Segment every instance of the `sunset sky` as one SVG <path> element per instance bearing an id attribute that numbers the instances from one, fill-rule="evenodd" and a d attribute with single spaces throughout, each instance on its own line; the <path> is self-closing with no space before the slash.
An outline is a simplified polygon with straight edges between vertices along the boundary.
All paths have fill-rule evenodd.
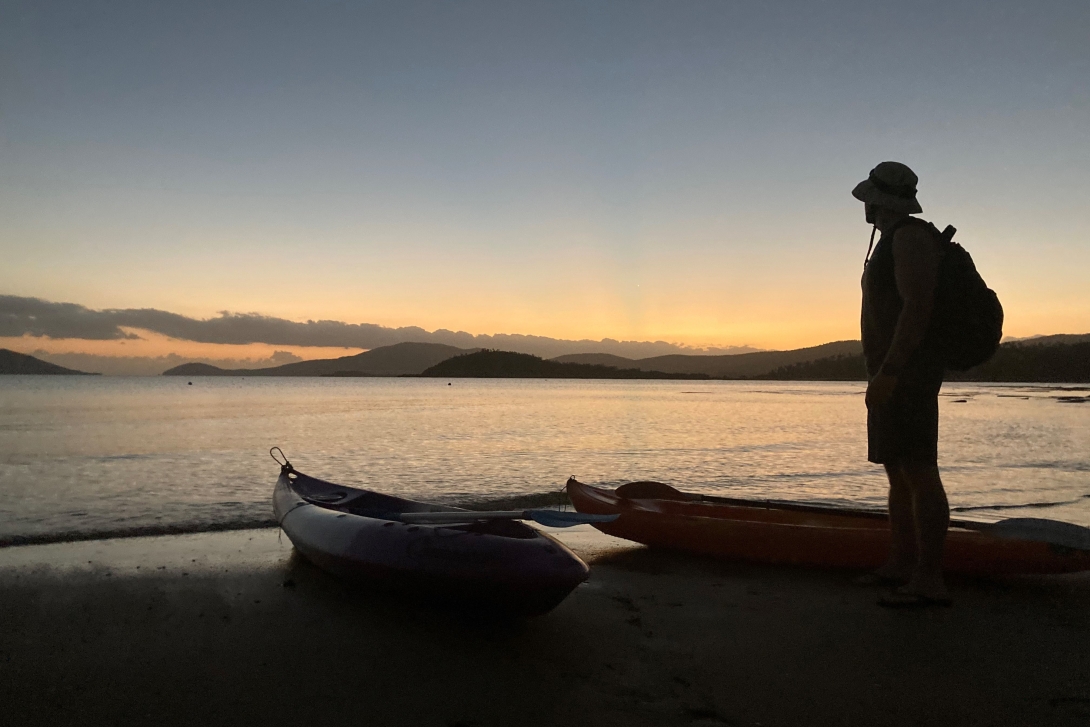
<path id="1" fill-rule="evenodd" d="M 0 2 L 0 294 L 106 309 L 153 308 L 200 319 L 231 311 L 278 317 L 575 339 L 660 340 L 692 346 L 791 348 L 858 336 L 859 276 L 870 230 L 850 189 L 883 159 L 904 161 L 919 173 L 923 218 L 959 227 L 959 237 L 1006 306 L 1008 336 L 1090 332 L 1090 2 L 1067 2 L 495 2 L 296 2 Z M 179 340 L 86 342 L 0 337 L 0 346 L 117 352 L 147 344 L 147 355 L 196 352 L 198 344 Z M 270 356 L 271 344 L 246 355 Z"/>

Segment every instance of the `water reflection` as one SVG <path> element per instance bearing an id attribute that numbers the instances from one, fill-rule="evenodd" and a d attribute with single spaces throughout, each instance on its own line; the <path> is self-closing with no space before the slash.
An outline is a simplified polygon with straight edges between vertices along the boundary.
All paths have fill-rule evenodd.
<path id="1" fill-rule="evenodd" d="M 637 479 L 658 479 L 696 492 L 881 507 L 885 498 L 882 470 L 867 463 L 861 383 L 475 380 L 359 379 L 196 379 L 192 381 L 158 378 L 6 377 L 0 381 L 0 537 L 71 530 L 112 530 L 158 524 L 221 524 L 267 518 L 275 467 L 265 453 L 273 443 L 282 446 L 299 469 L 313 475 L 408 496 L 454 502 L 560 489 L 569 474 L 588 482 L 614 484 Z M 953 507 L 970 507 L 1073 500 L 1072 504 L 1031 513 L 1090 525 L 1090 479 L 1090 405 L 1059 401 L 1059 397 L 1084 396 L 1085 387 L 946 384 L 941 401 L 940 463 Z M 973 518 L 1007 517 L 1012 511 L 973 510 Z"/>

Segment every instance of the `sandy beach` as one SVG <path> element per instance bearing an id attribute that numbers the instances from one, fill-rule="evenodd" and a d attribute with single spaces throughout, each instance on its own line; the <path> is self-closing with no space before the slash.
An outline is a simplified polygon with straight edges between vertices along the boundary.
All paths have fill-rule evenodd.
<path id="1" fill-rule="evenodd" d="M 529 621 L 496 621 L 348 586 L 311 567 L 272 529 L 17 547 L 0 549 L 0 722 L 14 725 L 121 724 L 526 725 L 1086 725 L 1090 714 L 1090 576 L 952 582 L 954 608 L 900 613 L 875 606 L 878 591 L 851 585 L 852 573 L 728 564 L 646 549 L 601 535 L 583 526 L 561 536 L 592 565 L 592 577 L 552 613 Z"/>

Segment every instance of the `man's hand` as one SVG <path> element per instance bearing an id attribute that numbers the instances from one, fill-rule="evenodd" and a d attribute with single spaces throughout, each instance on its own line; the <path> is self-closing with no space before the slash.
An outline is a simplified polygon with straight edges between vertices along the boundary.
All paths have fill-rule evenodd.
<path id="1" fill-rule="evenodd" d="M 879 372 L 869 383 L 867 388 L 865 400 L 868 409 L 880 406 L 886 403 L 892 395 L 898 380 L 896 376 Z"/>

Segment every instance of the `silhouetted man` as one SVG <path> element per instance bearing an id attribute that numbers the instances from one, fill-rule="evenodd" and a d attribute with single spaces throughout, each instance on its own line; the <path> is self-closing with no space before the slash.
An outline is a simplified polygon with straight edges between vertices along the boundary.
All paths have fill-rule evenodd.
<path id="1" fill-rule="evenodd" d="M 904 164 L 883 161 L 853 191 L 853 196 L 865 203 L 866 220 L 882 233 L 866 264 L 862 282 L 863 291 L 861 333 L 869 380 L 866 395 L 868 414 L 868 460 L 884 465 L 889 481 L 889 512 L 893 543 L 887 563 L 862 581 L 901 586 L 879 602 L 888 606 L 948 605 L 950 601 L 941 573 L 941 559 L 950 512 L 937 466 L 938 396 L 944 373 L 942 358 L 924 342 L 931 317 L 941 251 L 940 241 L 925 222 L 909 215 L 923 212 L 916 198 L 917 176 Z"/>

